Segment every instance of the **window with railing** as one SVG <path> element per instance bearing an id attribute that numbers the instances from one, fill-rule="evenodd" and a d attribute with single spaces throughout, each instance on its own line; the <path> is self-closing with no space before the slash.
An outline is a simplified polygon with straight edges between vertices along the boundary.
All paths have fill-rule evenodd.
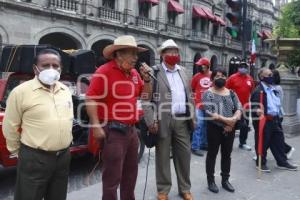
<path id="1" fill-rule="evenodd" d="M 219 34 L 219 25 L 217 24 L 213 24 L 213 36 L 218 36 Z"/>
<path id="2" fill-rule="evenodd" d="M 199 31 L 200 31 L 200 19 L 198 18 L 192 18 L 192 30 Z"/>
<path id="3" fill-rule="evenodd" d="M 77 11 L 78 9 L 78 0 L 50 0 L 50 6 L 60 9 L 64 10 L 73 11 Z"/>
<path id="4" fill-rule="evenodd" d="M 115 9 L 115 0 L 103 0 L 102 5 L 104 8 L 113 9 Z"/>
<path id="5" fill-rule="evenodd" d="M 152 29 L 155 29 L 156 27 L 156 22 L 157 21 L 153 20 L 143 17 L 138 16 L 137 18 L 136 16 L 136 25 L 139 27 L 144 27 Z"/>
<path id="6" fill-rule="evenodd" d="M 204 40 L 202 39 L 209 40 L 211 39 L 209 34 L 207 32 L 203 32 L 194 30 L 192 30 L 192 36 L 193 38 L 199 40 L 197 39 L 201 39 Z"/>
<path id="7" fill-rule="evenodd" d="M 208 32 L 208 28 L 209 24 L 207 19 L 201 19 L 201 32 Z"/>
<path id="8" fill-rule="evenodd" d="M 151 4 L 146 2 L 143 2 L 139 4 L 139 16 L 147 18 L 149 18 L 150 8 L 151 10 Z"/>
<path id="9" fill-rule="evenodd" d="M 115 11 L 115 10 L 102 7 L 100 7 L 98 8 L 99 12 L 99 18 L 105 19 L 107 20 L 116 21 L 120 22 L 121 20 L 121 12 Z"/>
<path id="10" fill-rule="evenodd" d="M 169 11 L 168 14 L 168 23 L 174 25 L 176 24 L 177 13 L 173 11 Z"/>
<path id="11" fill-rule="evenodd" d="M 182 32 L 182 28 L 180 27 L 178 27 L 172 24 L 167 24 L 166 27 L 166 31 L 169 33 L 181 34 Z"/>

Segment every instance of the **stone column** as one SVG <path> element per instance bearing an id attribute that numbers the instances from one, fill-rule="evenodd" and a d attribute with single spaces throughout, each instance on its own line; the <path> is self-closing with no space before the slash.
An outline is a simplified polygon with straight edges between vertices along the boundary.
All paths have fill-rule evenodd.
<path id="1" fill-rule="evenodd" d="M 284 96 L 283 97 L 283 103 L 282 101 L 284 111 L 285 113 L 283 123 L 283 130 L 285 134 L 293 135 L 298 134 L 300 134 L 300 121 L 299 117 L 297 113 L 297 104 L 298 92 L 298 88 L 300 84 L 300 78 L 298 77 L 294 74 L 292 74 L 286 70 L 279 69 L 279 70 L 281 77 L 281 84 L 283 91 Z"/>

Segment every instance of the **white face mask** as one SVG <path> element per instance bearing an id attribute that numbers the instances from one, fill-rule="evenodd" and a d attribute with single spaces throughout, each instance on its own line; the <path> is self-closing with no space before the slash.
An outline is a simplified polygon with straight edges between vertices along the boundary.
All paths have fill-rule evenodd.
<path id="1" fill-rule="evenodd" d="M 52 68 L 41 71 L 36 67 L 39 72 L 39 73 L 38 77 L 41 82 L 47 85 L 51 85 L 50 86 L 55 84 L 60 78 L 60 74 L 57 70 L 53 69 Z"/>

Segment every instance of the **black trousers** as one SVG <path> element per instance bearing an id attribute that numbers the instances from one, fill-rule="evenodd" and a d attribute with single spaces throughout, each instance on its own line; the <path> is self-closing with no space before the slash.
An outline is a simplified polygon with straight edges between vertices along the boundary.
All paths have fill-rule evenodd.
<path id="1" fill-rule="evenodd" d="M 246 141 L 248 137 L 249 127 L 249 112 L 247 111 L 248 112 L 243 112 L 242 119 L 242 121 L 243 119 L 245 123 L 242 124 L 244 125 L 240 127 L 240 131 L 239 138 L 240 145 L 246 144 Z"/>
<path id="2" fill-rule="evenodd" d="M 284 165 L 287 163 L 287 159 L 285 151 L 286 148 L 285 145 L 284 135 L 281 126 L 280 118 L 279 117 L 275 117 L 275 118 L 271 120 L 267 120 L 264 128 L 263 143 L 262 165 L 265 165 L 267 161 L 266 159 L 267 155 L 267 150 L 270 148 L 273 155 L 277 163 L 277 165 Z M 257 120 L 254 124 L 255 132 L 255 146 L 256 152 L 257 154 L 258 142 L 258 124 Z"/>
<path id="3" fill-rule="evenodd" d="M 293 148 L 284 141 L 284 150 L 286 154 Z M 283 131 L 282 126 L 283 118 L 280 118 L 280 127 Z M 284 139 L 285 141 L 285 136 Z"/>
<path id="4" fill-rule="evenodd" d="M 44 197 L 44 200 L 66 200 L 69 169 L 70 161 L 71 157 L 68 149 L 58 155 L 50 153 L 40 151 L 24 145 L 21 146 L 19 153 L 18 163 L 17 168 L 17 177 L 15 193 L 14 200 L 42 200 Z"/>
<path id="5" fill-rule="evenodd" d="M 219 148 L 221 145 L 221 172 L 222 180 L 224 180 L 228 179 L 230 175 L 231 161 L 231 155 L 234 139 L 234 132 L 228 133 L 223 133 L 223 128 L 216 125 L 211 122 L 207 122 L 207 134 L 208 146 L 208 150 L 206 158 L 206 170 L 208 183 L 209 182 L 214 180 L 215 165 L 216 159 L 217 153 L 218 155 Z"/>

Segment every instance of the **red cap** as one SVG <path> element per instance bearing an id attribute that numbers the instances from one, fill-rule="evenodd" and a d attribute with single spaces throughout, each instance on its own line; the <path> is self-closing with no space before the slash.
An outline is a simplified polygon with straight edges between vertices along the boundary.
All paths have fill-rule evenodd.
<path id="1" fill-rule="evenodd" d="M 195 64 L 198 66 L 203 66 L 201 65 L 210 66 L 210 62 L 208 58 L 202 57 L 204 58 L 200 58 Z"/>

